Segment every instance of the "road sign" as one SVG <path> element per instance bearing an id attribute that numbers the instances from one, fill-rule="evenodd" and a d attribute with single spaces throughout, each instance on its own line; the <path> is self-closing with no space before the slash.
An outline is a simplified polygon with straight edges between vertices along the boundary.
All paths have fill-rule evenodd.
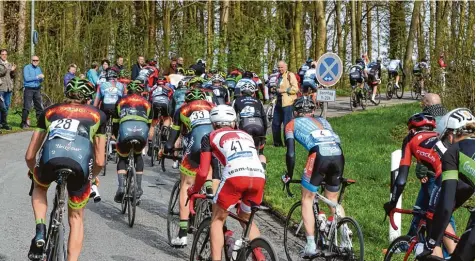
<path id="1" fill-rule="evenodd" d="M 328 52 L 320 57 L 317 63 L 316 70 L 316 75 L 317 79 L 322 86 L 330 87 L 334 85 L 339 81 L 341 77 L 343 72 L 343 68 L 342 61 L 338 55 L 334 53 Z"/>
<path id="2" fill-rule="evenodd" d="M 335 90 L 327 89 L 318 89 L 317 92 L 316 99 L 317 101 L 328 102 L 334 102 L 336 98 L 336 92 Z"/>

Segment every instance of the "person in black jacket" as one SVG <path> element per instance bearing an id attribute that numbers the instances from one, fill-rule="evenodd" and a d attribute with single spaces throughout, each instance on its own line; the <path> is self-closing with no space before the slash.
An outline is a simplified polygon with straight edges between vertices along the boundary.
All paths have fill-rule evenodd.
<path id="1" fill-rule="evenodd" d="M 206 63 L 202 59 L 198 59 L 196 64 L 191 65 L 190 68 L 195 70 L 196 74 L 196 76 L 202 76 L 206 71 Z"/>
<path id="2" fill-rule="evenodd" d="M 145 66 L 145 60 L 143 56 L 139 56 L 137 62 L 137 63 L 132 66 L 131 75 L 131 79 L 134 80 L 136 79 L 139 74 L 140 70 Z"/>

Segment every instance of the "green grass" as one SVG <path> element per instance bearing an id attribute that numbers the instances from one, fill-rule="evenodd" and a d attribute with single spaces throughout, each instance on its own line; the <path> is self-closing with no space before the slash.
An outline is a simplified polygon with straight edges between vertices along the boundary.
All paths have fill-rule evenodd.
<path id="1" fill-rule="evenodd" d="M 383 204 L 389 200 L 390 182 L 390 154 L 395 150 L 401 148 L 401 143 L 407 132 L 406 123 L 409 117 L 420 110 L 417 103 L 412 103 L 351 114 L 341 117 L 328 119 L 341 138 L 345 157 L 345 167 L 344 176 L 358 181 L 346 190 L 343 203 L 346 215 L 351 216 L 360 224 L 364 236 L 365 250 L 365 260 L 383 260 L 382 249 L 388 248 L 388 231 L 389 221 L 383 222 L 384 215 Z M 285 216 L 292 204 L 300 199 L 300 185 L 292 186 L 295 198 L 288 198 L 284 191 L 280 178 L 286 169 L 285 160 L 286 148 L 272 148 L 272 137 L 268 136 L 268 146 L 265 150 L 265 154 L 268 160 L 267 175 L 267 181 L 264 200 L 276 211 Z M 403 197 L 403 207 L 408 209 L 412 207 L 421 184 L 414 174 L 414 166 L 412 166 Z M 300 178 L 307 158 L 307 152 L 297 142 L 296 165 L 293 179 Z M 465 227 L 468 216 L 467 210 L 463 209 L 456 214 L 459 235 Z M 403 226 L 402 234 L 408 231 L 410 220 L 408 214 L 402 221 Z"/>
<path id="2" fill-rule="evenodd" d="M 23 131 L 32 130 L 36 125 L 36 117 L 34 109 L 31 110 L 29 115 L 30 121 L 30 126 L 33 127 L 28 129 L 24 130 L 20 128 L 21 121 L 21 117 L 22 109 L 20 108 L 10 108 L 9 114 L 8 117 L 8 123 L 11 128 L 12 126 L 12 130 L 8 131 L 2 129 L 2 134 L 6 134 L 19 132 Z"/>

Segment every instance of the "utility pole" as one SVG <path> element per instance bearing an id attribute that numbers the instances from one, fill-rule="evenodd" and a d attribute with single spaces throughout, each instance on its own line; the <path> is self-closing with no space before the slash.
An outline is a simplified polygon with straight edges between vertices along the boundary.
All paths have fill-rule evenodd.
<path id="1" fill-rule="evenodd" d="M 31 47 L 31 55 L 32 57 L 35 53 L 35 49 L 33 41 L 34 35 L 34 27 L 35 21 L 34 17 L 35 11 L 34 4 L 34 0 L 32 0 L 31 3 L 31 37 L 30 41 Z"/>

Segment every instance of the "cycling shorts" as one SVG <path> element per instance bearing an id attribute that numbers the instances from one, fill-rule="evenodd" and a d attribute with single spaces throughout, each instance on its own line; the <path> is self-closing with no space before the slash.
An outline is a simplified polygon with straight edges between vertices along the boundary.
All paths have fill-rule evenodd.
<path id="1" fill-rule="evenodd" d="M 56 171 L 63 168 L 71 169 L 74 174 L 67 177 L 68 206 L 74 209 L 80 209 L 85 207 L 89 199 L 90 189 L 90 180 L 92 179 L 93 163 L 93 153 L 94 149 L 89 139 L 81 136 L 76 136 L 75 141 L 70 141 L 58 138 L 50 140 L 46 140 L 40 152 L 40 159 L 38 164 L 35 168 L 33 178 L 35 183 L 40 186 L 47 188 L 53 182 L 57 180 Z"/>
<path id="2" fill-rule="evenodd" d="M 313 81 L 304 80 L 301 86 L 302 92 L 306 93 L 312 90 L 316 90 L 317 84 Z"/>
<path id="3" fill-rule="evenodd" d="M 350 82 L 352 86 L 357 84 L 358 82 L 359 84 L 363 83 L 363 79 L 364 81 L 363 77 L 359 77 L 361 78 L 350 78 Z"/>
<path id="4" fill-rule="evenodd" d="M 313 147 L 310 151 L 302 177 L 301 184 L 303 187 L 312 192 L 317 192 L 320 185 L 325 180 L 327 190 L 331 192 L 337 192 L 341 183 L 340 179 L 343 174 L 344 166 L 345 162 L 340 145 L 336 143 L 332 144 L 324 144 Z"/>
<path id="5" fill-rule="evenodd" d="M 378 81 L 379 79 L 378 75 L 374 74 L 368 74 L 368 82 L 371 83 Z"/>
<path id="6" fill-rule="evenodd" d="M 388 71 L 389 76 L 394 77 L 398 76 L 399 75 L 397 71 Z"/>
<path id="7" fill-rule="evenodd" d="M 184 174 L 190 176 L 195 177 L 199 167 L 200 159 L 201 147 L 201 143 L 202 137 L 209 133 L 213 132 L 213 128 L 211 124 L 205 124 L 194 127 L 188 134 L 183 136 L 183 140 L 184 148 L 182 161 L 180 167 L 180 171 Z"/>
<path id="8" fill-rule="evenodd" d="M 241 210 L 247 213 L 251 213 L 251 205 L 250 201 L 256 204 L 260 205 L 262 202 L 265 184 L 265 179 L 261 177 L 237 176 L 224 179 L 221 181 L 214 197 L 213 202 L 222 208 L 222 209 L 229 210 L 235 206 L 241 200 L 240 206 Z"/>
<path id="9" fill-rule="evenodd" d="M 263 153 L 265 143 L 266 139 L 266 131 L 263 124 L 262 119 L 257 117 L 253 117 L 249 118 L 241 118 L 240 125 L 239 123 L 239 128 L 252 136 L 254 141 L 255 146 L 258 150 L 260 155 L 264 154 Z"/>
<path id="10" fill-rule="evenodd" d="M 450 260 L 459 260 L 463 261 L 470 260 L 475 260 L 475 251 L 474 253 L 475 245 L 475 215 L 474 210 L 471 213 L 470 218 L 467 224 L 467 226 L 458 243 L 454 251 Z"/>
<path id="11" fill-rule="evenodd" d="M 113 115 L 116 108 L 115 104 L 106 104 L 102 103 L 100 107 L 100 111 L 101 109 L 106 115 L 108 120 Z"/>
<path id="12" fill-rule="evenodd" d="M 140 154 L 145 146 L 147 145 L 148 134 L 149 130 L 147 123 L 140 121 L 129 120 L 121 123 L 119 127 L 118 136 L 116 147 L 117 152 L 120 157 L 128 157 L 130 151 L 132 148 L 135 154 Z M 135 139 L 140 143 L 133 146 L 129 142 Z"/>
<path id="13" fill-rule="evenodd" d="M 166 97 L 158 96 L 160 97 L 154 97 L 152 101 L 153 107 L 154 108 L 153 113 L 153 119 L 158 119 L 159 112 L 162 117 L 165 117 L 172 116 L 172 102 Z"/>

